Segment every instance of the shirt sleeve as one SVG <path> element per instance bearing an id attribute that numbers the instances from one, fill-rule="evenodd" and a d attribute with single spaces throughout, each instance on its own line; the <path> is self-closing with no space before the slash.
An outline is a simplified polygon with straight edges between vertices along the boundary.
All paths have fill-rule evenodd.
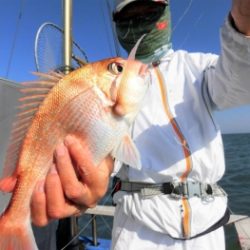
<path id="1" fill-rule="evenodd" d="M 242 105 L 250 104 L 250 37 L 247 37 L 237 31 L 233 26 L 229 17 L 221 29 L 221 54 L 215 66 L 209 67 L 206 71 L 206 80 L 208 91 L 210 97 L 214 107 L 218 109 L 224 109 L 228 108 L 235 107 Z"/>

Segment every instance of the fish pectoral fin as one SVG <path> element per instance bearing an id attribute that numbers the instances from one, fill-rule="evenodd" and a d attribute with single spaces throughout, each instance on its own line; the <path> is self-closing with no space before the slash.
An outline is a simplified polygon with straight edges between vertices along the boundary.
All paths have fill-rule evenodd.
<path id="1" fill-rule="evenodd" d="M 12 192 L 14 189 L 16 185 L 17 179 L 17 177 L 13 175 L 11 176 L 9 176 L 2 179 L 0 179 L 0 191 L 5 192 Z"/>
<path id="2" fill-rule="evenodd" d="M 139 152 L 136 146 L 129 135 L 130 134 L 126 134 L 123 138 L 121 142 L 115 150 L 113 150 L 112 155 L 114 157 L 118 160 L 132 167 L 137 169 L 141 169 L 141 165 L 140 156 Z"/>

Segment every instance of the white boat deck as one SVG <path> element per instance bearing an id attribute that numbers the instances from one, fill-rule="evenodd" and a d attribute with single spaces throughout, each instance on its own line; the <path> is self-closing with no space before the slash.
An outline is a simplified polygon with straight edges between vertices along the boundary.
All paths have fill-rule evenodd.
<path id="1" fill-rule="evenodd" d="M 242 250 L 250 250 L 250 218 L 249 216 L 239 215 L 231 215 L 228 224 L 230 224 L 234 223 L 237 233 L 239 242 Z"/>

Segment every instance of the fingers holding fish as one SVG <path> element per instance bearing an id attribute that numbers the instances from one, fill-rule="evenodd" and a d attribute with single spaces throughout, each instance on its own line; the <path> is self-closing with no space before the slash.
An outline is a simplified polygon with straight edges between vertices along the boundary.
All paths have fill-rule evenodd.
<path id="1" fill-rule="evenodd" d="M 65 146 L 62 142 L 56 149 L 55 155 L 56 165 L 61 184 L 62 188 L 62 192 L 64 193 L 65 198 L 76 204 L 85 205 L 82 197 L 86 196 L 86 189 L 84 184 L 82 181 L 84 175 L 82 171 L 79 171 L 80 162 L 83 158 L 78 156 L 82 154 L 84 158 L 86 149 L 81 146 L 79 141 L 69 136 L 65 141 Z M 71 155 L 67 147 L 72 148 L 78 148 L 77 155 Z"/>
<path id="2" fill-rule="evenodd" d="M 80 211 L 84 211 L 84 207 L 79 205 L 79 206 L 73 203 L 69 200 L 68 200 L 66 196 L 62 185 L 61 178 L 59 175 L 55 166 L 53 166 L 50 172 L 47 177 L 45 185 L 46 197 L 46 209 L 47 215 L 49 219 L 58 219 L 67 217 L 80 212 Z M 72 168 L 73 166 L 67 165 Z M 58 168 L 58 164 L 57 162 L 57 166 Z"/>
<path id="3" fill-rule="evenodd" d="M 92 156 L 88 148 L 87 142 L 82 140 L 80 141 L 72 136 L 67 136 L 65 140 L 65 145 L 66 145 L 72 160 L 75 164 L 75 178 L 69 177 L 70 175 L 65 175 L 65 173 L 68 169 L 65 164 L 58 166 L 58 170 L 59 174 L 64 173 L 61 179 L 65 193 L 66 197 L 77 204 L 83 205 L 87 207 L 94 207 L 98 201 L 102 198 L 108 188 L 109 178 L 113 168 L 113 161 L 110 156 L 104 159 L 99 166 L 95 166 L 92 160 Z M 77 177 L 79 181 L 76 180 Z"/>
<path id="4" fill-rule="evenodd" d="M 41 180 L 43 181 L 38 182 L 34 190 L 34 192 L 32 196 L 31 205 L 31 216 L 33 224 L 37 225 L 38 226 L 44 226 L 48 224 L 49 223 L 49 219 L 47 215 L 46 202 L 45 190 L 44 186 L 45 184 L 45 180 Z"/>
<path id="5" fill-rule="evenodd" d="M 88 150 L 88 145 L 86 141 L 77 139 L 74 135 L 69 135 L 65 138 L 64 143 L 71 157 L 71 160 L 74 161 L 74 165 L 75 171 L 74 175 L 78 175 L 77 176 L 82 182 L 87 176 L 87 181 L 89 178 L 94 166 L 91 153 L 89 149 Z M 65 165 L 62 165 L 61 169 L 65 169 Z M 65 170 L 61 171 L 64 172 Z"/>
<path id="6" fill-rule="evenodd" d="M 37 183 L 36 187 L 32 196 L 31 207 L 31 215 L 33 224 L 37 226 L 44 226 L 48 224 L 52 219 L 59 219 L 67 217 L 72 215 L 77 214 L 84 210 L 83 206 L 77 206 L 73 204 L 65 197 L 60 178 L 57 171 L 55 166 L 53 166 L 49 172 L 45 181 L 41 181 Z"/>
<path id="7" fill-rule="evenodd" d="M 94 207 L 99 200 L 105 193 L 107 189 L 109 181 L 109 177 L 113 168 L 113 161 L 111 157 L 106 157 L 99 166 L 94 166 L 91 159 L 91 155 L 87 148 L 87 145 L 72 136 L 68 136 L 65 140 L 65 142 L 57 146 L 55 153 L 55 164 L 50 170 L 46 178 L 44 186 L 39 181 L 32 197 L 31 208 L 32 220 L 35 225 L 42 226 L 48 224 L 51 219 L 58 219 L 79 214 L 87 209 L 85 208 Z"/>

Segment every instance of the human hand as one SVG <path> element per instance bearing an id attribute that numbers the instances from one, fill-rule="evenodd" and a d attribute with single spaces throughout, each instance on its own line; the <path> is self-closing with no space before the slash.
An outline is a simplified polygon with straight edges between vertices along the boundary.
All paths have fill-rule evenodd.
<path id="1" fill-rule="evenodd" d="M 111 157 L 104 159 L 99 166 L 94 166 L 91 159 L 91 154 L 85 144 L 81 143 L 75 138 L 71 136 L 67 136 L 64 143 L 60 145 L 56 148 L 55 157 L 56 163 L 51 169 L 46 178 L 45 181 L 39 182 L 33 194 L 31 204 L 31 215 L 33 223 L 38 226 L 43 226 L 53 219 L 59 219 L 78 214 L 90 207 L 94 207 L 99 200 L 103 197 L 107 190 L 110 176 L 113 169 L 113 161 Z"/>
<path id="2" fill-rule="evenodd" d="M 231 15 L 234 21 L 235 25 L 239 32 L 240 32 L 247 36 L 250 36 L 250 0 L 232 0 L 232 2 Z"/>

